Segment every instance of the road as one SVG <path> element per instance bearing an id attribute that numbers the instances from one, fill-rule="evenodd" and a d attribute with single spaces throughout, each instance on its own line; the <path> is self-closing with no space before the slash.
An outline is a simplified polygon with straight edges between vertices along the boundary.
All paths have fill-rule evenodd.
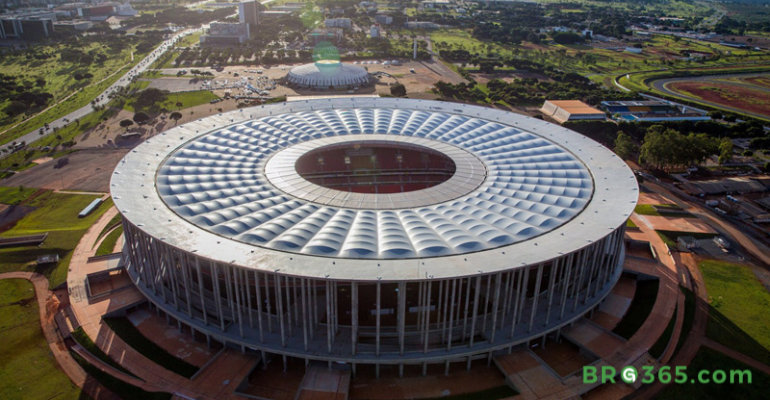
<path id="1" fill-rule="evenodd" d="M 673 78 L 654 80 L 648 83 L 653 88 L 672 97 L 703 104 L 720 109 L 724 109 L 741 114 L 747 115 L 761 119 L 767 119 L 769 115 L 749 111 L 697 98 L 693 98 L 670 90 L 666 87 L 669 83 L 688 81 L 708 82 L 715 78 L 721 79 L 735 77 L 743 77 L 768 76 L 767 72 L 757 74 L 742 74 L 720 75 L 714 75 L 683 78 Z M 755 89 L 770 91 L 757 86 L 747 85 L 742 85 Z M 736 85 L 742 86 L 740 83 Z"/>
<path id="2" fill-rule="evenodd" d="M 109 94 L 121 88 L 126 87 L 131 83 L 133 78 L 145 71 L 149 66 L 169 49 L 182 37 L 196 31 L 198 29 L 188 29 L 177 33 L 171 38 L 163 42 L 153 51 L 138 63 L 107 89 L 95 98 L 97 105 L 101 106 L 106 105 L 109 101 Z M 16 139 L 15 142 L 25 142 L 28 144 L 48 135 L 54 134 L 54 128 L 62 128 L 70 122 L 84 117 L 94 111 L 92 103 L 87 105 L 53 121 L 48 122 L 50 129 L 45 130 L 43 135 L 39 135 L 39 130 L 42 126 L 37 127 L 21 137 Z M 10 143 L 0 146 L 0 149 L 12 147 Z M 10 153 L 0 155 L 1 159 L 12 153 Z"/>
<path id="3" fill-rule="evenodd" d="M 716 216 L 706 207 L 691 201 L 684 199 L 680 196 L 673 193 L 661 185 L 646 180 L 643 185 L 648 189 L 670 199 L 688 212 L 698 217 L 722 235 L 729 239 L 752 256 L 758 263 L 763 264 L 765 269 L 770 269 L 770 247 L 758 240 L 745 234 L 741 229 L 722 219 Z"/>
<path id="4" fill-rule="evenodd" d="M 464 83 L 467 81 L 454 71 L 449 68 L 442 62 L 437 54 L 433 51 L 432 42 L 430 36 L 418 36 L 417 39 L 426 41 L 427 46 L 427 50 L 431 55 L 431 62 L 429 66 L 426 62 L 420 62 L 426 67 L 441 76 L 444 77 L 447 82 L 454 84 Z"/>

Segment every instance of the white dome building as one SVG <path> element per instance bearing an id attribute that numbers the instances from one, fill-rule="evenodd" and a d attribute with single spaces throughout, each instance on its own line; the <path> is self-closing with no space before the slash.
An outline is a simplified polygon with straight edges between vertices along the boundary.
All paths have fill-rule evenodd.
<path id="1" fill-rule="evenodd" d="M 364 68 L 334 60 L 321 60 L 316 62 L 295 67 L 291 69 L 286 78 L 289 83 L 295 84 L 303 87 L 320 88 L 356 86 L 364 85 L 369 82 L 369 74 Z"/>
<path id="2" fill-rule="evenodd" d="M 237 110 L 181 125 L 147 140 L 125 156 L 114 172 L 110 187 L 125 228 L 123 263 L 134 284 L 160 312 L 210 339 L 244 351 L 328 362 L 368 365 L 394 367 L 465 362 L 507 352 L 517 346 L 555 334 L 599 305 L 619 279 L 625 258 L 624 229 L 638 198 L 637 181 L 628 166 L 607 148 L 577 133 L 543 121 L 508 112 L 469 105 L 416 100 L 375 98 L 341 98 L 292 102 Z"/>

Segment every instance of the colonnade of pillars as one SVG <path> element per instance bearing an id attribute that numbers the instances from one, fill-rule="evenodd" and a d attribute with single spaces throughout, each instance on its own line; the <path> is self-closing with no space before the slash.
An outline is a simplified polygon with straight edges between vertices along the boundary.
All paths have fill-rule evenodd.
<path id="1" fill-rule="evenodd" d="M 623 227 L 618 229 L 603 239 L 574 252 L 537 265 L 515 268 L 488 275 L 405 282 L 348 282 L 295 277 L 249 269 L 203 259 L 194 254 L 179 250 L 149 236 L 126 220 L 124 224 L 125 239 L 124 262 L 135 283 L 146 294 L 176 310 L 177 315 L 211 333 L 255 349 L 288 353 L 298 356 L 329 354 L 329 359 L 376 360 L 384 355 L 417 358 L 440 353 L 444 355 L 482 353 L 491 348 L 517 344 L 556 329 L 595 306 L 600 295 L 606 294 L 619 275 L 622 265 Z"/>

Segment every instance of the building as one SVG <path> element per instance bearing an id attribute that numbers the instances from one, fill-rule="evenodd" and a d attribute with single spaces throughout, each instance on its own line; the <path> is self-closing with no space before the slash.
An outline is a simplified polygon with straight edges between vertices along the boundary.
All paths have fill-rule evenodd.
<path id="1" fill-rule="evenodd" d="M 114 7 L 114 14 L 120 16 L 135 16 L 139 14 L 139 12 L 138 11 L 133 9 L 131 5 L 132 4 L 126 3 L 122 4 L 119 4 Z"/>
<path id="2" fill-rule="evenodd" d="M 631 53 L 637 54 L 641 54 L 643 50 L 641 47 L 635 47 L 627 46 L 629 47 L 625 47 L 624 51 Z"/>
<path id="3" fill-rule="evenodd" d="M 260 11 L 258 14 L 259 18 L 278 18 L 291 15 L 293 13 L 290 11 L 284 11 L 268 10 L 266 11 Z"/>
<path id="4" fill-rule="evenodd" d="M 324 24 L 326 28 L 351 28 L 351 18 L 332 18 L 330 19 L 325 19 Z"/>
<path id="5" fill-rule="evenodd" d="M 314 45 L 317 45 L 323 42 L 328 42 L 332 43 L 339 44 L 342 38 L 344 33 L 342 28 L 316 28 L 307 36 Z"/>
<path id="6" fill-rule="evenodd" d="M 375 16 L 375 21 L 380 24 L 383 25 L 388 25 L 392 23 L 393 21 L 393 17 L 389 15 L 380 14 Z"/>
<path id="7" fill-rule="evenodd" d="M 255 32 L 255 29 L 259 23 L 259 8 L 256 1 L 240 2 L 239 5 L 239 9 L 238 13 L 239 17 L 239 22 L 249 24 L 250 30 Z"/>
<path id="8" fill-rule="evenodd" d="M 271 7 L 270 10 L 279 11 L 295 12 L 299 12 L 306 6 L 302 3 L 288 3 L 283 5 Z"/>
<path id="9" fill-rule="evenodd" d="M 93 27 L 93 22 L 85 20 L 76 20 L 72 21 L 59 21 L 52 24 L 57 32 L 72 32 L 85 31 Z"/>
<path id="10" fill-rule="evenodd" d="M 77 17 L 94 21 L 103 21 L 110 17 L 109 16 L 113 15 L 115 10 L 114 7 L 117 3 L 104 3 L 96 5 L 85 5 L 77 8 Z"/>
<path id="11" fill-rule="evenodd" d="M 575 100 L 547 100 L 540 110 L 543 114 L 561 123 L 578 120 L 606 120 L 606 115 L 604 112 L 592 107 L 581 101 Z"/>
<path id="12" fill-rule="evenodd" d="M 615 119 L 633 122 L 647 121 L 651 122 L 664 121 L 705 121 L 711 119 L 706 111 L 692 107 L 677 104 L 672 102 L 660 100 L 648 100 L 644 101 L 605 101 L 601 102 L 601 107 Z"/>
<path id="13" fill-rule="evenodd" d="M 35 40 L 40 40 L 53 35 L 55 31 L 54 24 L 57 20 L 56 13 L 49 11 L 30 11 L 4 15 L 0 15 L 0 39 Z"/>
<path id="14" fill-rule="evenodd" d="M 381 28 L 379 24 L 375 24 L 371 26 L 370 31 L 370 37 L 373 38 L 377 38 L 381 37 L 382 33 L 382 32 Z"/>
<path id="15" fill-rule="evenodd" d="M 420 6 L 424 9 L 447 9 L 451 8 L 452 4 L 451 0 L 424 0 L 420 2 Z"/>
<path id="16" fill-rule="evenodd" d="M 211 23 L 208 34 L 200 36 L 200 41 L 201 45 L 236 44 L 243 43 L 250 38 L 250 33 L 249 24 L 245 23 Z"/>
<path id="17" fill-rule="evenodd" d="M 368 84 L 370 80 L 368 72 L 363 68 L 352 64 L 342 63 L 337 60 L 319 60 L 317 62 L 298 66 L 291 69 L 285 78 L 287 83 L 306 88 L 327 89 L 331 87 L 338 88 L 355 87 Z"/>
<path id="18" fill-rule="evenodd" d="M 440 25 L 433 22 L 425 21 L 409 21 L 405 23 L 405 27 L 409 29 L 435 29 L 440 27 Z"/>
<path id="19" fill-rule="evenodd" d="M 456 362 L 471 368 L 471 360 L 487 359 L 552 335 L 597 308 L 619 279 L 625 256 L 623 237 L 627 219 L 637 202 L 638 188 L 632 171 L 612 151 L 577 133 L 537 119 L 499 110 L 463 104 L 392 98 L 327 98 L 253 107 L 197 120 L 167 131 L 135 147 L 115 169 L 110 187 L 125 230 L 123 262 L 132 281 L 157 311 L 206 338 L 249 353 L 324 362 L 351 369 L 354 379 L 357 366 L 404 373 L 404 366 L 449 365 Z"/>

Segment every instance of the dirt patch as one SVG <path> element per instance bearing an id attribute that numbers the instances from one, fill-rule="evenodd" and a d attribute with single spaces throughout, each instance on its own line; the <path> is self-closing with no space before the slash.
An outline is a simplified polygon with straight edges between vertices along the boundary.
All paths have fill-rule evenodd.
<path id="1" fill-rule="evenodd" d="M 640 193 L 639 200 L 638 204 L 643 205 L 648 205 L 669 204 L 675 204 L 672 201 L 657 193 Z"/>
<path id="2" fill-rule="evenodd" d="M 697 233 L 716 234 L 717 232 L 704 222 L 698 219 L 692 218 L 671 217 L 659 216 L 655 216 L 643 215 L 645 216 L 638 216 L 645 219 L 653 229 L 657 230 L 668 231 L 682 232 Z"/>
<path id="3" fill-rule="evenodd" d="M 753 77 L 749 78 L 746 78 L 744 81 L 747 83 L 761 87 L 765 88 L 770 89 L 770 77 Z"/>
<path id="4" fill-rule="evenodd" d="M 0 206 L 0 233 L 1 233 L 10 229 L 22 218 L 36 209 L 35 207 L 30 207 L 18 205 L 12 205 L 10 206 L 2 204 Z"/>
<path id="5" fill-rule="evenodd" d="M 697 82 L 684 81 L 668 83 L 667 88 L 681 94 L 693 97 L 722 105 L 733 107 L 760 114 L 770 116 L 770 108 L 767 107 L 770 102 L 770 92 L 766 91 L 752 89 L 744 86 L 732 85 L 726 83 L 708 82 Z"/>

